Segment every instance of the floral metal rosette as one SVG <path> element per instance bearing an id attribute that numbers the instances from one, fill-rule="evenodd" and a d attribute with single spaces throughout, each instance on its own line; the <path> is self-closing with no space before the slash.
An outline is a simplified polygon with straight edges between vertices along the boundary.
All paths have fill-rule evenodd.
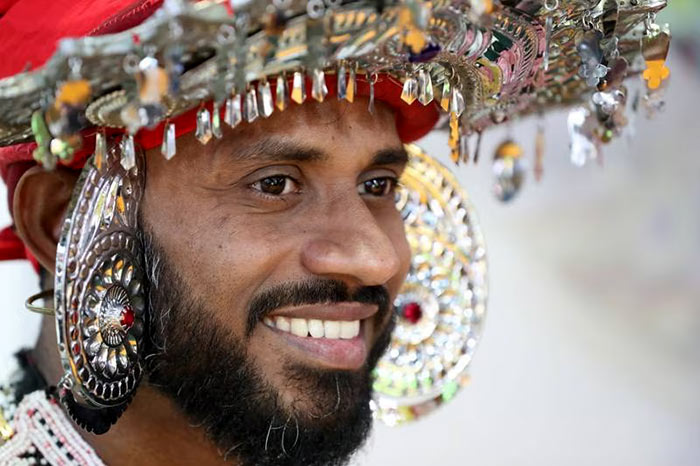
<path id="1" fill-rule="evenodd" d="M 626 125 L 625 110 L 637 103 L 621 82 L 630 75 L 642 73 L 649 89 L 643 100 L 652 107 L 660 100 L 654 93 L 669 75 L 665 62 L 670 36 L 668 30 L 655 24 L 655 13 L 664 7 L 667 0 L 336 0 L 208 1 L 191 3 L 180 0 L 166 0 L 160 10 L 140 25 L 118 34 L 61 40 L 56 54 L 40 69 L 0 80 L 0 146 L 37 140 L 36 158 L 50 168 L 60 159 L 69 161 L 81 143 L 76 135 L 87 126 L 121 128 L 130 135 L 142 128 L 152 128 L 212 99 L 216 110 L 202 109 L 197 116 L 197 138 L 204 143 L 221 135 L 220 109 L 226 108 L 225 122 L 232 126 L 283 111 L 291 101 L 299 103 L 310 97 L 322 102 L 328 93 L 326 78 L 337 79 L 338 98 L 353 101 L 359 77 L 372 84 L 380 75 L 401 83 L 405 103 L 438 104 L 448 116 L 453 161 L 470 160 L 468 136 L 500 122 L 555 106 L 588 102 L 569 124 L 577 146 L 575 161 L 593 157 L 599 143 L 608 141 Z M 175 128 L 163 128 L 163 155 L 173 157 Z"/>
<path id="2" fill-rule="evenodd" d="M 404 217 L 407 238 L 413 252 L 410 271 L 399 296 L 394 304 L 398 319 L 391 344 L 375 370 L 373 387 L 375 395 L 372 406 L 376 417 L 391 426 L 418 418 L 451 399 L 468 380 L 467 370 L 477 346 L 486 312 L 487 290 L 487 268 L 485 244 L 476 215 L 465 193 L 449 170 L 423 152 L 416 145 L 408 145 L 410 162 L 402 176 L 397 206 Z"/>

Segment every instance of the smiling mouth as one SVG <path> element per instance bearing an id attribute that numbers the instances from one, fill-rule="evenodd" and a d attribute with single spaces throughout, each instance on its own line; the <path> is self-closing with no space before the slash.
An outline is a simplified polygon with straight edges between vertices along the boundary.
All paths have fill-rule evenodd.
<path id="1" fill-rule="evenodd" d="M 269 327 L 298 337 L 313 338 L 321 338 L 339 340 L 347 340 L 352 339 L 358 336 L 360 332 L 360 320 L 345 321 L 295 318 L 291 318 L 283 316 L 276 316 L 274 317 L 265 317 L 262 322 Z"/>
<path id="2" fill-rule="evenodd" d="M 280 309 L 262 319 L 262 327 L 267 329 L 289 347 L 301 360 L 305 360 L 312 365 L 318 365 L 334 369 L 355 370 L 361 367 L 366 361 L 369 350 L 374 318 L 379 308 L 375 305 L 352 302 L 334 303 L 335 304 L 309 305 Z"/>

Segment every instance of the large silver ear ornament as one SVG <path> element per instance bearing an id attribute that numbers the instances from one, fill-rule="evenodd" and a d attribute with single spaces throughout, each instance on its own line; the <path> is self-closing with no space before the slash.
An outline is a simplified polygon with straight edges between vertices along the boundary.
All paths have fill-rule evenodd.
<path id="1" fill-rule="evenodd" d="M 143 257 L 138 236 L 138 205 L 143 192 L 145 176 L 145 158 L 137 151 L 135 164 L 127 170 L 123 165 L 123 144 L 116 144 L 107 152 L 101 140 L 96 155 L 86 164 L 77 183 L 64 223 L 57 249 L 54 300 L 58 341 L 64 372 L 58 388 L 61 401 L 73 419 L 83 428 L 94 433 L 105 433 L 122 413 L 130 401 L 142 376 L 142 343 L 146 321 Z"/>
<path id="2" fill-rule="evenodd" d="M 391 426 L 417 419 L 453 398 L 457 391 L 468 382 L 467 370 L 479 340 L 486 311 L 487 289 L 487 267 L 485 245 L 476 215 L 465 193 L 449 170 L 414 145 L 408 145 L 409 163 L 401 179 L 402 186 L 397 202 L 404 219 L 407 238 L 412 250 L 412 261 L 409 273 L 400 294 L 394 302 L 397 321 L 390 346 L 377 365 L 374 375 L 374 397 L 371 404 L 375 417 Z"/>

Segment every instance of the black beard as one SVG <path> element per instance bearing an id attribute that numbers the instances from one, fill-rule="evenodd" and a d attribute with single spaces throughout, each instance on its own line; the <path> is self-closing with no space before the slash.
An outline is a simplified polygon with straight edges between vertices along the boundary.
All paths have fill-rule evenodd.
<path id="1" fill-rule="evenodd" d="M 323 280 L 287 285 L 269 291 L 254 299 L 246 317 L 248 330 L 267 313 L 284 304 L 349 301 L 375 302 L 380 306 L 377 322 L 389 321 L 371 350 L 365 365 L 358 371 L 322 370 L 288 362 L 283 367 L 289 386 L 313 401 L 313 407 L 285 406 L 277 389 L 266 381 L 252 362 L 242 338 L 217 325 L 215 317 L 193 294 L 170 265 L 151 234 L 142 236 L 149 282 L 149 321 L 146 364 L 149 383 L 171 397 L 193 423 L 203 428 L 225 459 L 236 459 L 245 465 L 292 465 L 327 466 L 347 464 L 353 453 L 363 445 L 371 430 L 371 372 L 389 344 L 394 324 L 388 293 L 384 287 L 364 287 L 350 297 L 343 282 Z"/>

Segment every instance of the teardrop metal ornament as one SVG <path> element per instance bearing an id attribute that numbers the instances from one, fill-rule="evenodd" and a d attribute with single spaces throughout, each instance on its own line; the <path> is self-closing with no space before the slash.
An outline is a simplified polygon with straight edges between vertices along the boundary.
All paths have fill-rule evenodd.
<path id="1" fill-rule="evenodd" d="M 406 104 L 411 105 L 418 97 L 418 82 L 415 77 L 410 76 L 405 79 L 402 90 L 401 98 Z"/>
<path id="2" fill-rule="evenodd" d="M 196 126 L 195 137 L 201 144 L 205 145 L 211 140 L 213 135 L 211 125 L 211 115 L 208 109 L 203 106 L 198 112 L 196 118 Z"/>
<path id="3" fill-rule="evenodd" d="M 369 113 L 373 115 L 375 111 L 375 83 L 377 79 L 377 74 L 372 73 L 369 78 L 369 98 L 368 109 Z"/>
<path id="4" fill-rule="evenodd" d="M 337 72 L 337 87 L 336 85 L 337 92 L 337 100 L 345 100 L 347 96 L 347 71 L 345 66 L 341 65 Z"/>
<path id="5" fill-rule="evenodd" d="M 434 98 L 434 94 L 432 80 L 429 72 L 421 68 L 418 75 L 418 99 L 421 104 L 426 105 L 432 102 Z"/>
<path id="6" fill-rule="evenodd" d="M 277 78 L 276 83 L 276 106 L 280 111 L 284 111 L 289 105 L 289 92 L 287 79 L 284 74 L 280 74 Z"/>
<path id="7" fill-rule="evenodd" d="M 440 105 L 442 109 L 446 112 L 448 112 L 450 108 L 451 92 L 451 85 L 449 80 L 445 79 L 442 89 L 441 94 Z"/>
<path id="8" fill-rule="evenodd" d="M 136 166 L 136 152 L 134 139 L 133 135 L 128 134 L 123 137 L 121 144 L 121 155 L 120 162 L 122 167 L 126 170 L 130 170 Z"/>
<path id="9" fill-rule="evenodd" d="M 312 72 L 312 97 L 319 102 L 323 102 L 328 93 L 328 90 L 325 78 L 325 74 L 323 70 L 317 69 Z"/>
<path id="10" fill-rule="evenodd" d="M 260 113 L 263 117 L 267 118 L 272 115 L 274 109 L 274 105 L 270 83 L 266 80 L 259 85 L 258 90 L 258 105 Z"/>
<path id="11" fill-rule="evenodd" d="M 502 202 L 509 202 L 520 192 L 525 176 L 525 167 L 522 158 L 522 148 L 511 140 L 507 140 L 500 145 L 496 150 L 494 157 L 493 168 L 493 172 L 495 179 L 493 190 L 496 198 Z"/>
<path id="12" fill-rule="evenodd" d="M 168 123 L 164 131 L 163 141 L 161 147 L 161 153 L 166 160 L 171 160 L 176 154 L 176 129 L 174 123 Z"/>
<path id="13" fill-rule="evenodd" d="M 245 120 L 249 123 L 251 123 L 257 119 L 259 115 L 259 111 L 257 95 L 256 89 L 253 85 L 247 92 L 246 95 L 244 112 Z"/>
<path id="14" fill-rule="evenodd" d="M 305 77 L 303 73 L 299 71 L 294 73 L 293 78 L 291 97 L 292 101 L 298 104 L 302 104 L 306 99 L 306 88 Z"/>
<path id="15" fill-rule="evenodd" d="M 345 98 L 348 102 L 353 103 L 356 95 L 357 89 L 357 82 L 356 71 L 353 65 L 349 71 L 347 81 L 347 86 L 345 94 Z"/>
<path id="16" fill-rule="evenodd" d="M 220 139 L 223 137 L 222 127 L 221 122 L 221 103 L 215 102 L 213 106 L 212 121 L 212 133 L 215 138 Z"/>
<path id="17" fill-rule="evenodd" d="M 226 100 L 225 105 L 225 113 L 224 120 L 231 128 L 235 128 L 239 124 L 242 122 L 243 118 L 242 113 L 241 96 L 237 94 Z"/>
<path id="18" fill-rule="evenodd" d="M 107 152 L 106 141 L 105 135 L 102 131 L 98 131 L 95 136 L 95 147 L 93 163 L 99 172 L 104 168 L 106 162 Z"/>
<path id="19" fill-rule="evenodd" d="M 463 95 L 461 91 L 457 87 L 453 87 L 451 96 L 450 107 L 450 112 L 455 114 L 458 118 L 462 115 L 466 108 L 465 100 Z"/>

